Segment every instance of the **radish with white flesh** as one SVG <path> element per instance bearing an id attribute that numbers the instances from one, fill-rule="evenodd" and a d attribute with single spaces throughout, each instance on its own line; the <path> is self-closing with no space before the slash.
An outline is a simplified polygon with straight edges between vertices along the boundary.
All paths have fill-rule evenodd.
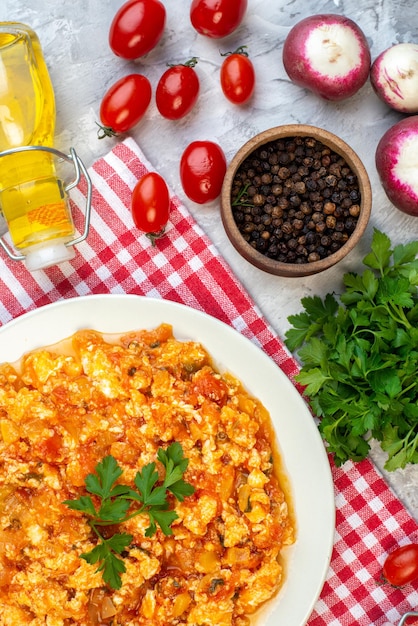
<path id="1" fill-rule="evenodd" d="M 394 206 L 405 213 L 414 216 L 418 216 L 418 115 L 405 118 L 390 128 L 381 138 L 376 149 L 376 167 L 385 193 Z"/>
<path id="2" fill-rule="evenodd" d="M 368 79 L 371 65 L 371 57 L 368 42 L 363 32 L 355 22 L 344 16 L 332 14 L 319 14 L 304 19 L 297 23 L 289 32 L 284 44 L 283 53 L 283 61 L 284 67 L 289 77 L 294 83 L 306 88 L 326 99 L 336 101 L 345 99 L 355 94 L 365 83 Z"/>
<path id="3" fill-rule="evenodd" d="M 379 98 L 394 110 L 407 114 L 418 113 L 418 45 L 411 43 L 402 43 L 394 45 L 383 52 L 376 58 L 371 67 L 370 78 L 372 86 Z"/>

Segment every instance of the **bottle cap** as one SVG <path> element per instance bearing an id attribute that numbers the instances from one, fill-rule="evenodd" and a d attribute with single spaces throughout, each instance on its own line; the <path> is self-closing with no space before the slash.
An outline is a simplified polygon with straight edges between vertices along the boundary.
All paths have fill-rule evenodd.
<path id="1" fill-rule="evenodd" d="M 25 263 L 26 267 L 29 271 L 33 271 L 47 268 L 51 266 L 59 264 L 66 261 L 72 260 L 75 256 L 75 249 L 71 246 L 66 246 L 63 240 L 56 240 L 54 241 L 50 241 L 28 247 L 24 252 L 25 258 Z"/>

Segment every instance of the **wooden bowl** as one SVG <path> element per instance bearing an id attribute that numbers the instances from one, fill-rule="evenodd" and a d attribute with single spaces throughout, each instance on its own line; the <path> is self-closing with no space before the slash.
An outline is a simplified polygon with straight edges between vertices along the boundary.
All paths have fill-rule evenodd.
<path id="1" fill-rule="evenodd" d="M 298 277 L 311 275 L 325 270 L 336 264 L 354 248 L 364 233 L 370 217 L 372 202 L 372 194 L 368 174 L 362 162 L 352 148 L 337 136 L 323 129 L 308 125 L 296 124 L 275 127 L 260 133 L 245 143 L 238 151 L 229 164 L 223 184 L 221 195 L 221 213 L 223 224 L 229 239 L 238 252 L 250 263 L 262 270 L 275 275 L 287 277 Z M 329 254 L 318 260 L 307 260 L 295 262 L 279 260 L 259 251 L 245 239 L 238 227 L 233 211 L 232 202 L 232 191 L 236 175 L 244 161 L 258 149 L 276 140 L 291 138 L 312 138 L 319 141 L 334 153 L 343 158 L 357 179 L 356 185 L 360 196 L 359 206 L 360 210 L 354 230 L 350 231 L 349 235 L 345 234 L 346 240 L 337 251 L 329 250 Z M 306 197 L 310 194 L 305 194 L 303 202 L 311 202 Z"/>

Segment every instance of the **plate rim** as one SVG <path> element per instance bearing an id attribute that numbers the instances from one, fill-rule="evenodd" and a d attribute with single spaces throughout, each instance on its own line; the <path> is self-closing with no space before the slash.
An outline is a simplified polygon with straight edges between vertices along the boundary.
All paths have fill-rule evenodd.
<path id="1" fill-rule="evenodd" d="M 315 562 L 309 578 L 310 586 L 309 599 L 304 603 L 296 594 L 294 579 L 290 577 L 296 560 L 303 561 L 304 550 L 312 551 L 312 546 L 304 533 L 301 537 L 297 518 L 296 544 L 284 550 L 288 564 L 288 569 L 284 584 L 279 592 L 276 605 L 270 602 L 257 613 L 254 624 L 258 625 L 275 626 L 269 618 L 277 621 L 276 609 L 290 609 L 292 603 L 296 601 L 296 621 L 290 621 L 286 618 L 286 626 L 305 626 L 321 593 L 329 568 L 334 545 L 335 519 L 336 512 L 333 480 L 328 455 L 314 419 L 305 401 L 292 382 L 275 361 L 253 340 L 243 335 L 231 325 L 211 315 L 182 303 L 156 297 L 133 294 L 110 293 L 106 294 L 90 294 L 57 300 L 26 312 L 8 322 L 0 327 L 0 337 L 1 363 L 6 361 L 13 362 L 30 350 L 48 346 L 67 338 L 69 334 L 64 334 L 57 340 L 45 342 L 41 340 L 34 347 L 23 348 L 15 359 L 3 359 L 2 341 L 7 334 L 29 345 L 37 343 L 32 336 L 28 341 L 18 333 L 34 320 L 35 324 L 58 311 L 58 316 L 67 313 L 74 308 L 83 314 L 90 306 L 99 310 L 104 301 L 116 307 L 120 300 L 125 306 L 130 303 L 129 307 L 145 306 L 151 311 L 156 308 L 175 315 L 179 313 L 202 324 L 210 330 L 217 330 L 235 343 L 243 344 L 247 353 L 259 359 L 263 369 L 274 371 L 290 398 L 292 404 L 296 404 L 303 420 L 309 416 L 305 423 L 310 441 L 314 444 L 316 462 L 320 464 L 320 468 L 312 466 L 312 471 L 321 474 L 324 481 L 320 486 L 321 515 L 321 528 L 325 528 L 325 536 L 321 537 L 320 543 L 322 552 L 317 556 L 320 562 Z M 236 375 L 233 369 L 222 364 L 206 345 L 207 340 L 194 338 L 195 341 L 200 341 L 214 359 L 215 367 L 229 371 Z M 289 457 L 280 445 L 281 437 L 275 426 L 281 456 L 291 485 L 292 478 L 287 469 Z M 113 332 L 124 332 L 144 327 L 140 320 L 136 326 Z M 255 395 L 247 381 L 241 380 L 249 392 Z M 94 328 L 100 332 L 108 332 L 106 328 L 98 326 Z M 169 321 L 173 327 L 173 332 L 176 337 L 176 324 Z M 297 500 L 299 494 L 292 493 L 292 500 Z M 92 327 L 84 325 L 77 329 Z M 303 565 L 308 568 L 308 562 Z"/>

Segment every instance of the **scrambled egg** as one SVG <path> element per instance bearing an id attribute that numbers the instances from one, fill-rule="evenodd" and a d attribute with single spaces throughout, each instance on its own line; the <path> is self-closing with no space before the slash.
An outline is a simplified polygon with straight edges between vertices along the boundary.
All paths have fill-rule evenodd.
<path id="1" fill-rule="evenodd" d="M 281 548 L 294 542 L 294 526 L 274 464 L 274 440 L 268 414 L 259 401 L 249 396 L 234 377 L 216 373 L 202 344 L 176 341 L 171 326 L 164 324 L 151 331 L 139 331 L 118 339 L 106 338 L 93 331 L 78 331 L 64 350 L 43 349 L 26 355 L 17 369 L 8 364 L 0 365 L 0 626 L 84 626 L 101 624 L 131 626 L 248 626 L 250 615 L 277 593 L 282 581 Z M 178 518 L 172 525 L 173 535 L 165 536 L 159 528 L 153 537 L 144 536 L 148 521 L 142 515 L 123 523 L 123 531 L 135 537 L 124 555 L 126 568 L 119 591 L 105 586 L 101 573 L 79 556 L 95 547 L 96 538 L 83 513 L 70 510 L 63 502 L 85 494 L 85 478 L 105 455 L 113 455 L 123 470 L 123 482 L 128 484 L 145 464 L 156 460 L 157 449 L 178 441 L 190 463 L 183 478 L 194 486 L 196 492 L 182 502 L 173 501 Z"/>

